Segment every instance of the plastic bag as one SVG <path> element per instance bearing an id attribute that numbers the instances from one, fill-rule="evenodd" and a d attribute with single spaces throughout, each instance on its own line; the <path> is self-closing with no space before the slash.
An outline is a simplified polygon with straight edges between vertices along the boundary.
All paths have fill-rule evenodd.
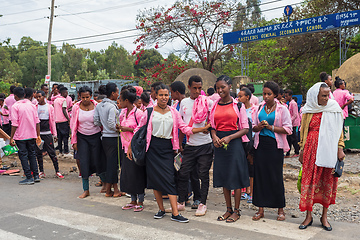
<path id="1" fill-rule="evenodd" d="M 302 168 L 301 166 L 298 177 L 297 186 L 299 192 L 301 195 L 301 187 L 302 173 Z"/>

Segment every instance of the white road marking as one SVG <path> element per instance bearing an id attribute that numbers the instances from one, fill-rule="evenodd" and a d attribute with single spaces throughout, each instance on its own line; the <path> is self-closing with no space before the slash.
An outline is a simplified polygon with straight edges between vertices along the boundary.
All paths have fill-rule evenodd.
<path id="1" fill-rule="evenodd" d="M 23 237 L 25 236 L 18 235 L 14 233 L 6 231 L 0 229 L 0 239 L 3 240 L 10 240 L 8 239 L 15 240 L 29 240 L 32 238 Z"/>
<path id="2" fill-rule="evenodd" d="M 323 229 L 319 228 L 313 228 L 311 227 L 304 231 L 299 229 L 297 224 L 284 221 L 283 222 L 269 219 L 265 218 L 258 221 L 253 221 L 251 216 L 242 215 L 240 219 L 235 223 L 230 224 L 225 222 L 221 222 L 216 220 L 218 216 L 222 215 L 225 212 L 221 212 L 212 210 L 207 210 L 206 216 L 198 217 L 194 216 L 194 211 L 190 212 L 181 212 L 183 216 L 188 218 L 192 221 L 196 221 L 209 223 L 243 230 L 252 231 L 258 233 L 266 234 L 298 240 L 304 240 L 309 239 L 313 237 Z M 84 199 L 84 200 L 112 205 L 120 207 L 130 202 L 130 198 L 122 197 L 117 199 L 111 198 L 107 198 L 102 195 L 98 194 L 94 194 Z M 145 200 L 144 205 L 144 211 L 149 212 L 155 213 L 158 209 L 156 202 L 151 200 Z"/>
<path id="3" fill-rule="evenodd" d="M 33 218 L 50 223 L 67 227 L 108 237 L 118 239 L 158 239 L 160 235 L 162 239 L 198 239 L 187 235 L 151 227 L 138 225 L 124 222 L 117 220 L 83 213 L 50 206 L 43 206 L 35 208 L 29 209 L 21 212 L 17 212 L 17 214 L 31 218 Z"/>

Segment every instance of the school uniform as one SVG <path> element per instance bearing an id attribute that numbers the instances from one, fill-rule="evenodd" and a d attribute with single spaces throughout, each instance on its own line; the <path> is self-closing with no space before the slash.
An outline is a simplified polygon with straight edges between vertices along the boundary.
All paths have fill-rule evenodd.
<path id="1" fill-rule="evenodd" d="M 214 149 L 211 138 L 209 133 L 205 134 L 201 132 L 187 137 L 187 142 L 183 152 L 183 159 L 181 167 L 178 173 L 178 184 L 179 202 L 184 202 L 188 193 L 188 182 L 192 171 L 198 166 L 199 179 L 201 180 L 200 191 L 200 200 L 202 204 L 206 205 L 206 201 L 209 187 L 209 171 L 212 165 Z M 179 111 L 185 123 L 196 128 L 205 127 L 206 119 L 204 121 L 197 123 L 193 122 L 193 109 L 196 101 L 190 98 L 186 98 L 181 101 Z M 204 107 L 208 109 L 204 110 L 209 113 L 213 102 L 207 99 Z"/>
<path id="2" fill-rule="evenodd" d="M 24 173 L 27 179 L 38 178 L 38 166 L 36 161 L 35 148 L 37 148 L 35 139 L 37 138 L 36 124 L 40 123 L 37 112 L 36 108 L 28 99 L 20 100 L 13 104 L 11 112 L 11 116 L 12 126 L 17 127 L 13 139 L 14 139 L 19 150 L 18 155 L 22 165 Z M 33 175 L 30 175 L 32 171 Z"/>
<path id="3" fill-rule="evenodd" d="M 292 99 L 289 103 L 289 104 L 288 108 L 290 113 L 292 124 L 292 134 L 287 136 L 287 138 L 290 149 L 287 153 L 286 155 L 288 156 L 290 155 L 291 147 L 292 146 L 294 146 L 295 154 L 299 155 L 299 147 L 297 133 L 296 128 L 300 126 L 300 120 L 297 103 Z"/>
<path id="4" fill-rule="evenodd" d="M 43 148 L 48 154 L 53 163 L 54 169 L 55 169 L 55 173 L 59 172 L 58 160 L 56 156 L 54 145 L 53 136 L 57 136 L 55 121 L 54 116 L 54 107 L 47 103 L 43 105 L 37 105 L 37 111 L 40 122 L 40 136 L 44 143 Z M 36 154 L 40 172 L 44 172 L 43 163 L 43 151 L 36 147 Z"/>
<path id="5" fill-rule="evenodd" d="M 77 156 L 80 162 L 81 175 L 83 180 L 83 191 L 89 190 L 88 177 L 94 173 L 97 173 L 100 177 L 102 181 L 105 181 L 103 173 L 105 172 L 101 140 L 101 131 L 100 127 L 95 125 L 94 120 L 95 108 L 98 102 L 91 100 L 94 105 L 94 109 L 87 111 L 81 109 L 79 104 L 74 105 L 73 112 L 73 116 L 71 119 L 71 124 L 70 124 L 72 132 L 71 144 L 77 144 L 78 151 L 77 152 Z"/>
<path id="6" fill-rule="evenodd" d="M 54 102 L 54 109 L 55 117 L 56 129 L 58 137 L 58 145 L 60 153 L 61 155 L 64 151 L 65 154 L 69 153 L 69 149 L 68 142 L 70 131 L 69 123 L 63 112 L 63 107 L 67 108 L 67 103 L 65 98 L 63 97 L 57 97 Z M 63 147 L 63 143 L 64 145 L 64 150 Z"/>
<path id="7" fill-rule="evenodd" d="M 9 118 L 9 116 L 5 116 L 1 115 L 1 123 L 3 131 L 9 135 L 10 137 L 11 133 L 11 128 Z M 1 109 L 0 107 L 0 111 L 4 114 L 7 115 L 9 114 L 9 110 L 4 107 L 6 106 L 5 103 Z"/>

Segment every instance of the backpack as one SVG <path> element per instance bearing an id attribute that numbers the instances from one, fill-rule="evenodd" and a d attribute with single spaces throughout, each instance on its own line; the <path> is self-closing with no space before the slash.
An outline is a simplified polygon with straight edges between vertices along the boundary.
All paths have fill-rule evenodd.
<path id="1" fill-rule="evenodd" d="M 248 118 L 247 118 L 248 120 L 249 130 L 247 134 L 246 133 L 247 138 L 251 141 L 247 142 L 243 142 L 243 146 L 246 154 L 248 154 L 251 150 L 254 144 L 254 141 L 252 135 L 252 123 L 250 119 Z M 237 103 L 237 105 L 240 113 L 241 106 L 242 108 L 242 103 L 240 102 Z"/>
<path id="2" fill-rule="evenodd" d="M 139 129 L 133 136 L 131 142 L 131 147 L 133 159 L 136 164 L 140 166 L 145 166 L 146 160 L 146 145 L 147 129 L 149 122 L 150 117 L 153 110 L 153 108 L 147 108 L 147 120 L 146 124 Z"/>

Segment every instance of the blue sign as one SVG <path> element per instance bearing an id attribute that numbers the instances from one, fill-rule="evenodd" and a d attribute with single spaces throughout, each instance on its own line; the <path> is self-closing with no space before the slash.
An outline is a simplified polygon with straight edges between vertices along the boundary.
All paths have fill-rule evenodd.
<path id="1" fill-rule="evenodd" d="M 292 14 L 293 10 L 292 6 L 288 5 L 284 8 L 284 13 L 286 16 L 290 16 Z"/>
<path id="2" fill-rule="evenodd" d="M 360 10 L 353 11 L 327 15 L 305 19 L 293 21 L 257 28 L 250 29 L 228 33 L 223 34 L 224 45 L 231 44 L 235 44 L 245 42 L 264 40 L 274 38 L 291 36 L 301 34 L 332 30 L 338 28 L 351 26 L 360 25 Z"/>

